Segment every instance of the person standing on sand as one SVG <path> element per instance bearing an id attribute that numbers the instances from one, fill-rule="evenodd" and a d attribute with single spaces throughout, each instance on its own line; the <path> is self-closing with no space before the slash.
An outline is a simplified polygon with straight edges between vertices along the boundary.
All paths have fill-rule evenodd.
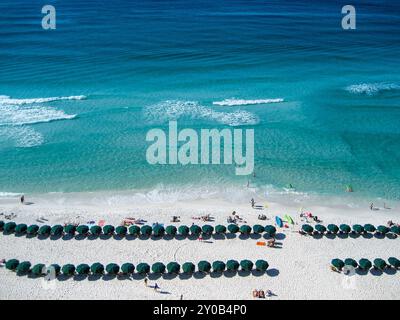
<path id="1" fill-rule="evenodd" d="M 251 202 L 252 209 L 253 207 L 254 209 L 255 201 L 252 197 Z"/>
<path id="2" fill-rule="evenodd" d="M 183 294 L 181 294 L 180 299 L 181 300 L 183 300 Z"/>
<path id="3" fill-rule="evenodd" d="M 144 283 L 147 288 L 148 285 L 148 280 L 147 276 L 144 280 Z"/>
<path id="4" fill-rule="evenodd" d="M 156 282 L 155 284 L 154 289 L 156 292 L 159 288 L 158 284 Z"/>
<path id="5" fill-rule="evenodd" d="M 24 201 L 25 199 L 23 194 L 20 198 L 21 205 L 22 204 L 24 204 Z"/>
<path id="6" fill-rule="evenodd" d="M 373 210 L 374 206 L 374 204 L 372 202 L 370 205 L 370 210 Z"/>

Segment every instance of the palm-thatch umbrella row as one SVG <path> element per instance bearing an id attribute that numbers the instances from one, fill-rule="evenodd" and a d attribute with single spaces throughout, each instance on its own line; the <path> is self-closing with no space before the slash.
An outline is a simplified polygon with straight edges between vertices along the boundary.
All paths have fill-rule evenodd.
<path id="1" fill-rule="evenodd" d="M 350 266 L 355 268 L 359 268 L 361 270 L 367 271 L 373 267 L 376 269 L 382 270 L 386 268 L 391 267 L 398 269 L 400 268 L 400 260 L 394 257 L 390 257 L 387 262 L 383 259 L 380 258 L 374 259 L 373 264 L 370 260 L 363 258 L 358 261 L 358 262 L 352 258 L 348 258 L 344 260 L 338 259 L 333 259 L 330 264 L 335 268 L 340 271 L 346 266 Z"/>
<path id="2" fill-rule="evenodd" d="M 153 226 L 145 225 L 141 227 L 134 225 L 128 228 L 124 226 L 119 226 L 115 227 L 111 225 L 107 225 L 103 227 L 82 225 L 77 226 L 73 225 L 68 225 L 64 226 L 58 225 L 51 226 L 47 225 L 40 226 L 36 225 L 17 224 L 14 222 L 5 223 L 0 220 L 0 229 L 9 234 L 13 233 L 18 234 L 26 234 L 32 236 L 52 236 L 73 235 L 77 234 L 86 236 L 90 234 L 95 236 L 108 235 L 126 236 L 127 234 L 135 236 L 152 236 L 160 237 L 164 235 L 174 236 L 177 235 L 185 236 L 192 235 L 201 235 L 224 234 L 228 232 L 232 234 L 240 232 L 242 234 L 258 234 L 265 233 L 271 236 L 276 235 L 276 228 L 271 225 L 264 226 L 260 225 L 255 225 L 251 227 L 247 225 L 243 225 L 239 226 L 235 224 L 231 224 L 227 226 L 222 225 L 218 225 L 214 227 L 210 225 L 204 225 L 201 227 L 197 225 L 188 226 L 182 225 L 178 227 L 171 225 L 165 228 L 161 225 L 157 225 Z"/>
<path id="3" fill-rule="evenodd" d="M 315 232 L 321 234 L 329 233 L 330 234 L 335 234 L 339 233 L 346 234 L 352 233 L 354 234 L 375 233 L 379 234 L 384 235 L 390 232 L 397 235 L 400 235 L 400 227 L 397 225 L 392 226 L 391 228 L 381 225 L 376 227 L 371 224 L 365 224 L 364 226 L 357 224 L 353 225 L 352 228 L 346 224 L 342 224 L 338 226 L 334 224 L 329 224 L 326 228 L 323 224 L 318 224 L 313 227 L 307 223 L 302 226 L 302 231 L 309 234 L 313 234 Z"/>
<path id="4" fill-rule="evenodd" d="M 151 265 L 144 263 L 139 263 L 136 267 L 131 263 L 125 263 L 120 266 L 115 263 L 110 263 L 105 266 L 98 262 L 91 265 L 85 264 L 80 264 L 76 267 L 72 264 L 66 264 L 61 267 L 57 264 L 53 264 L 47 267 L 43 264 L 37 264 L 33 265 L 28 261 L 21 262 L 16 259 L 11 259 L 5 262 L 6 268 L 19 274 L 25 274 L 30 273 L 39 276 L 49 273 L 53 270 L 55 275 L 63 274 L 68 276 L 77 275 L 101 275 L 105 274 L 114 275 L 129 275 L 135 272 L 139 274 L 148 274 L 152 272 L 156 274 L 162 274 L 166 273 L 173 274 L 185 273 L 190 274 L 196 272 L 196 266 L 191 262 L 185 262 L 182 266 L 176 262 L 171 262 L 165 265 L 159 261 Z M 252 271 L 254 266 L 257 271 L 265 272 L 270 265 L 264 260 L 257 260 L 254 265 L 252 261 L 244 259 L 239 262 L 235 260 L 230 260 L 226 262 L 220 261 L 215 261 L 211 264 L 210 262 L 204 260 L 197 263 L 197 271 L 205 273 L 230 271 L 234 272 L 239 270 L 246 271 Z"/>

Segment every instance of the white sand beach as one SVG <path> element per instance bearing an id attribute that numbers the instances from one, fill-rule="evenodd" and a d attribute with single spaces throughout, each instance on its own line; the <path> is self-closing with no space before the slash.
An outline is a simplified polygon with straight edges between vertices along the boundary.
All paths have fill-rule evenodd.
<path id="1" fill-rule="evenodd" d="M 191 217 L 209 214 L 215 219 L 207 224 L 227 224 L 226 219 L 234 210 L 251 226 L 258 223 L 264 225 L 275 224 L 274 215 L 291 215 L 297 224 L 288 228 L 278 228 L 277 248 L 256 245 L 257 241 L 263 241 L 263 235 L 244 237 L 237 235 L 232 239 L 213 237 L 202 241 L 191 239 L 105 239 L 59 240 L 31 238 L 0 234 L 0 258 L 26 260 L 33 264 L 40 263 L 76 264 L 100 262 L 105 265 L 111 262 L 119 264 L 130 262 L 136 265 L 141 262 L 153 263 L 159 261 L 165 264 L 172 261 L 182 264 L 188 261 L 196 263 L 203 259 L 212 262 L 218 260 L 264 259 L 270 264 L 266 274 L 252 273 L 195 275 L 161 276 L 149 275 L 149 286 L 156 284 L 162 289 L 158 292 L 144 285 L 143 277 L 136 276 L 120 279 L 105 276 L 99 279 L 90 277 L 83 279 L 71 278 L 53 280 L 51 286 L 45 284 L 43 279 L 17 275 L 4 267 L 0 267 L 0 299 L 179 299 L 183 294 L 183 299 L 254 299 L 251 294 L 254 289 L 271 290 L 275 295 L 266 299 L 400 299 L 400 272 L 392 269 L 383 272 L 371 271 L 367 274 L 344 275 L 330 270 L 330 261 L 334 258 L 374 259 L 379 258 L 400 257 L 400 239 L 355 237 L 314 238 L 297 233 L 303 223 L 298 215 L 300 206 L 318 216 L 325 224 L 334 223 L 386 225 L 387 220 L 400 221 L 400 207 L 398 203 L 390 203 L 391 209 L 384 209 L 382 203 L 379 210 L 369 210 L 368 206 L 330 205 L 313 205 L 289 203 L 268 202 L 268 207 L 261 210 L 253 209 L 247 201 L 209 199 L 152 203 L 131 201 L 129 194 L 93 193 L 69 194 L 56 193 L 43 195 L 27 195 L 25 205 L 20 205 L 18 197 L 0 198 L 0 220 L 6 221 L 3 214 L 16 213 L 15 222 L 42 225 L 35 220 L 41 217 L 47 218 L 45 223 L 51 225 L 72 222 L 84 223 L 104 219 L 107 224 L 119 225 L 124 217 L 143 218 L 147 224 L 158 223 L 179 225 L 206 224 Z M 169 221 L 173 215 L 181 216 L 178 224 Z M 261 221 L 257 218 L 260 213 L 265 214 L 269 220 Z M 265 201 L 256 198 L 257 204 L 264 205 Z"/>

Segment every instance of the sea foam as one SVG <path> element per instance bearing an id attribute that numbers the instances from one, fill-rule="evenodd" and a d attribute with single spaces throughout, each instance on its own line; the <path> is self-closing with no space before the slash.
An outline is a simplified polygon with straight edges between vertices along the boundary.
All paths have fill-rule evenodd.
<path id="1" fill-rule="evenodd" d="M 347 91 L 354 94 L 365 94 L 369 96 L 375 95 L 383 91 L 400 90 L 400 86 L 398 84 L 392 83 L 362 83 L 360 84 L 351 85 L 347 87 L 346 88 L 346 92 Z"/>
<path id="2" fill-rule="evenodd" d="M 77 96 L 54 97 L 42 98 L 38 98 L 18 99 L 14 99 L 8 96 L 2 95 L 0 95 L 0 104 L 7 105 L 22 105 L 26 104 L 43 103 L 65 100 L 81 100 L 86 99 L 86 96 L 81 95 Z"/>
<path id="3" fill-rule="evenodd" d="M 284 102 L 284 99 L 280 98 L 270 99 L 259 99 L 253 100 L 237 99 L 233 98 L 231 99 L 227 99 L 220 101 L 213 102 L 213 105 L 226 106 L 233 106 L 248 105 L 263 104 L 267 104 Z"/>
<path id="4" fill-rule="evenodd" d="M 77 114 L 66 114 L 63 110 L 59 110 L 50 106 L 44 106 L 39 104 L 55 101 L 64 100 L 81 100 L 87 98 L 84 96 L 73 96 L 24 99 L 15 99 L 5 95 L 0 95 L 0 136 L 7 140 L 11 140 L 15 147 L 22 147 L 24 148 L 38 146 L 44 143 L 44 138 L 42 134 L 31 127 L 30 125 L 55 121 L 60 120 L 67 120 L 75 118 Z"/>
<path id="5" fill-rule="evenodd" d="M 70 115 L 61 110 L 56 109 L 51 107 L 39 106 L 5 105 L 0 105 L 0 126 L 33 124 L 61 120 L 73 119 L 77 115 Z"/>
<path id="6" fill-rule="evenodd" d="M 12 141 L 14 147 L 23 148 L 27 148 L 39 146 L 44 143 L 44 139 L 43 135 L 39 132 L 30 127 L 26 126 L 12 126 L 10 127 L 0 127 L 0 136 L 8 140 Z"/>
<path id="7" fill-rule="evenodd" d="M 192 101 L 165 101 L 154 105 L 148 106 L 143 109 L 145 119 L 151 123 L 165 123 L 169 121 L 183 119 L 195 119 L 213 121 L 225 125 L 232 126 L 255 125 L 259 123 L 259 118 L 254 114 L 250 112 L 241 110 L 242 111 L 226 112 L 216 111 L 211 108 L 203 106 L 196 102 Z"/>

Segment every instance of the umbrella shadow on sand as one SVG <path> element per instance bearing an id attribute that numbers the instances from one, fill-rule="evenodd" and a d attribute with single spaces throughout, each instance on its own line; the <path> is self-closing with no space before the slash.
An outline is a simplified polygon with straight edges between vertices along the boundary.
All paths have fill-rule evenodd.
<path id="1" fill-rule="evenodd" d="M 73 277 L 74 282 L 75 281 L 82 281 L 88 279 L 88 275 L 86 274 L 78 275 L 80 274 L 76 275 Z"/>
<path id="2" fill-rule="evenodd" d="M 284 240 L 286 237 L 287 236 L 283 233 L 278 233 L 275 235 L 275 239 L 278 240 Z"/>
<path id="3" fill-rule="evenodd" d="M 397 272 L 398 271 L 394 268 L 385 268 L 383 272 L 388 275 L 395 275 Z"/>
<path id="4" fill-rule="evenodd" d="M 145 274 L 141 274 L 135 273 L 133 274 L 132 275 L 132 279 L 135 280 L 143 280 L 147 277 L 146 276 Z"/>
<path id="5" fill-rule="evenodd" d="M 280 273 L 278 269 L 272 268 L 273 269 L 268 269 L 266 272 L 267 275 L 271 277 L 275 277 L 279 275 Z"/>
<path id="6" fill-rule="evenodd" d="M 202 279 L 206 277 L 206 273 L 200 272 L 195 272 L 194 274 L 193 272 L 193 277 L 196 279 Z"/>
<path id="7" fill-rule="evenodd" d="M 365 239 L 369 239 L 373 238 L 373 235 L 370 233 L 365 233 L 361 236 Z"/>
<path id="8" fill-rule="evenodd" d="M 370 271 L 371 274 L 375 276 L 381 276 L 383 273 L 383 271 L 379 269 L 374 268 L 373 267 Z"/>

